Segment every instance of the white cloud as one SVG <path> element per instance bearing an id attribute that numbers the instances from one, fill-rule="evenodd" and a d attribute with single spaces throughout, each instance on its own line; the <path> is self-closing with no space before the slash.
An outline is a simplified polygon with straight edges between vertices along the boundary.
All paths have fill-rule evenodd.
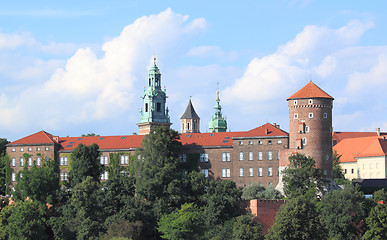
<path id="1" fill-rule="evenodd" d="M 11 126 L 9 119 L 32 119 L 45 115 L 40 121 L 22 121 L 18 124 L 11 124 L 18 127 L 27 127 L 29 123 L 48 128 L 57 129 L 64 125 L 78 124 L 92 120 L 115 119 L 123 117 L 127 118 L 131 114 L 137 114 L 137 103 L 133 104 L 133 98 L 139 90 L 134 86 L 138 78 L 146 79 L 146 66 L 155 51 L 166 62 L 176 54 L 187 51 L 186 42 L 192 34 L 202 31 L 206 28 L 206 21 L 202 19 L 196 19 L 189 21 L 189 17 L 174 13 L 170 8 L 158 14 L 142 17 L 123 29 L 120 35 L 104 43 L 101 48 L 103 53 L 98 55 L 93 49 L 88 47 L 80 48 L 66 62 L 64 68 L 57 68 L 50 78 L 43 85 L 31 87 L 23 91 L 17 96 L 12 97 L 12 106 L 9 100 L 3 100 L 1 105 L 0 112 L 6 111 L 14 113 L 0 119 L 0 124 L 5 127 Z M 34 74 L 34 69 L 26 69 L 22 75 L 29 73 Z M 20 43 L 17 47 L 26 43 Z"/>

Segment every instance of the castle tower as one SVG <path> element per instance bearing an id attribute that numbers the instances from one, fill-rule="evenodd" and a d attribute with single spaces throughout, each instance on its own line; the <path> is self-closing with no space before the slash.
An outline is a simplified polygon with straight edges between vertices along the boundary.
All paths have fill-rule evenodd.
<path id="1" fill-rule="evenodd" d="M 334 98 L 321 89 L 311 81 L 310 82 L 287 99 L 289 111 L 289 149 L 290 153 L 299 152 L 309 156 L 313 157 L 316 162 L 316 167 L 322 169 L 324 175 L 328 178 L 332 178 L 332 111 Z M 288 164 L 288 159 L 283 159 L 279 166 Z"/>
<path id="2" fill-rule="evenodd" d="M 149 71 L 148 87 L 146 90 L 144 87 L 144 92 L 142 97 L 143 101 L 143 107 L 140 111 L 140 120 L 138 124 L 139 130 L 139 134 L 142 135 L 148 134 L 153 129 L 158 126 L 164 126 L 168 127 L 171 125 L 167 107 L 166 106 L 166 100 L 167 96 L 166 93 L 166 89 L 162 90 L 161 87 L 161 74 L 156 64 L 156 59 L 154 56 L 154 62 L 152 66 Z"/>
<path id="3" fill-rule="evenodd" d="M 227 128 L 227 122 L 221 112 L 221 108 L 219 94 L 219 89 L 217 92 L 216 103 L 215 108 L 214 106 L 215 111 L 209 123 L 209 132 L 226 132 Z"/>
<path id="4" fill-rule="evenodd" d="M 180 119 L 181 121 L 181 133 L 199 133 L 200 131 L 200 118 L 197 114 L 193 106 L 190 98 L 186 109 L 184 113 L 181 117 Z"/>

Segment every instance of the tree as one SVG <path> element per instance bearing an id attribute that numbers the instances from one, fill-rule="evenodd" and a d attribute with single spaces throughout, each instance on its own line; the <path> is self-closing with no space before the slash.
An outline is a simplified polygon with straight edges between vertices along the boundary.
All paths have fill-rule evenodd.
<path id="1" fill-rule="evenodd" d="M 345 179 L 344 171 L 343 170 L 340 164 L 340 159 L 342 155 L 339 155 L 335 149 L 333 152 L 332 160 L 333 158 L 333 169 L 332 167 L 333 177 L 334 181 L 338 184 L 345 184 L 345 185 L 350 183 L 349 181 Z"/>
<path id="2" fill-rule="evenodd" d="M 368 230 L 364 233 L 363 239 L 368 240 L 380 240 L 387 239 L 387 205 L 383 204 L 378 204 L 378 205 L 374 207 L 371 211 L 369 215 L 366 219 L 366 222 L 368 226 Z"/>
<path id="3" fill-rule="evenodd" d="M 69 181 L 71 186 L 73 187 L 80 183 L 84 180 L 90 175 L 95 181 L 99 181 L 100 177 L 104 170 L 104 166 L 100 164 L 99 158 L 100 154 L 98 145 L 94 143 L 93 145 L 87 146 L 83 144 L 79 144 L 72 153 L 71 158 L 71 167 L 69 173 Z"/>
<path id="4" fill-rule="evenodd" d="M 374 192 L 373 195 L 372 199 L 375 203 L 379 203 L 377 202 L 383 200 L 386 201 L 387 201 L 387 191 L 386 193 L 384 189 L 380 189 L 380 190 Z"/>
<path id="5" fill-rule="evenodd" d="M 34 200 L 38 201 L 42 203 L 52 203 L 55 196 L 56 192 L 59 188 L 59 169 L 58 165 L 54 160 L 46 159 L 41 167 L 36 167 L 35 161 L 31 169 L 28 169 L 27 164 L 21 172 L 23 177 L 22 178 L 18 178 L 18 182 L 15 187 L 14 198 L 17 200 L 23 200 L 28 197 Z"/>
<path id="6" fill-rule="evenodd" d="M 247 214 L 245 215 L 237 216 L 233 225 L 233 230 L 232 232 L 233 240 L 263 240 L 264 238 L 264 234 L 262 230 L 262 225 L 257 222 L 253 221 L 252 220 L 252 216 L 251 214 Z"/>
<path id="7" fill-rule="evenodd" d="M 48 239 L 46 232 L 46 227 L 45 223 L 46 221 L 45 212 L 46 208 L 45 205 L 27 200 L 15 203 L 14 202 L 15 206 L 10 205 L 9 208 L 12 209 L 11 213 L 7 219 L 6 234 L 9 240 L 24 240 L 34 239 L 38 240 L 43 239 Z"/>
<path id="8" fill-rule="evenodd" d="M 315 200 L 314 199 L 304 195 L 289 200 L 281 206 L 277 214 L 274 224 L 269 231 L 268 235 L 266 237 L 267 240 L 317 240 L 324 239 L 324 232 L 319 219 L 319 214 L 317 210 Z"/>
<path id="9" fill-rule="evenodd" d="M 10 142 L 6 140 L 8 139 L 0 138 L 0 194 L 3 195 L 7 192 L 8 185 L 9 185 L 7 181 L 7 173 L 9 170 L 7 172 L 7 168 L 10 168 L 9 156 L 6 153 L 6 145 Z"/>
<path id="10" fill-rule="evenodd" d="M 143 223 L 141 221 L 129 222 L 129 221 L 121 219 L 111 224 L 107 232 L 101 239 L 104 240 L 120 239 L 141 240 L 140 235 L 143 227 Z"/>
<path id="11" fill-rule="evenodd" d="M 83 134 L 80 136 L 84 137 L 95 136 L 101 136 L 94 133 L 89 133 L 87 134 Z"/>
<path id="12" fill-rule="evenodd" d="M 283 195 L 277 190 L 272 186 L 270 186 L 266 189 L 260 184 L 254 184 L 250 186 L 248 186 L 243 188 L 242 193 L 242 198 L 247 200 L 258 199 L 279 199 L 283 198 Z"/>
<path id="13" fill-rule="evenodd" d="M 331 239 L 341 239 L 346 240 L 357 239 L 360 235 L 360 227 L 362 222 L 365 218 L 366 211 L 364 203 L 365 199 L 358 186 L 348 185 L 342 190 L 337 192 L 337 190 L 327 193 L 319 204 L 321 220 L 326 229 L 325 230 L 330 240 Z"/>
<path id="14" fill-rule="evenodd" d="M 201 217 L 201 213 L 197 207 L 192 203 L 186 203 L 181 206 L 181 208 L 174 211 L 172 213 L 163 215 L 158 223 L 159 225 L 158 230 L 164 235 L 160 236 L 165 239 L 175 240 L 196 239 L 203 239 L 204 228 L 203 221 Z"/>
<path id="15" fill-rule="evenodd" d="M 297 197 L 303 195 L 312 190 L 318 193 L 324 192 L 324 180 L 322 176 L 321 170 L 316 168 L 314 159 L 303 154 L 298 153 L 290 156 L 289 159 L 290 163 L 288 168 L 283 171 L 284 176 L 283 178 L 285 195 L 291 198 Z"/>

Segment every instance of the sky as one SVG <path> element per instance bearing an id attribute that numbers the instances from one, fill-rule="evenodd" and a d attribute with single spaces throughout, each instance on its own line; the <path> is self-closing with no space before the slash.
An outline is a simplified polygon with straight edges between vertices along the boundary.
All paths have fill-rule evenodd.
<path id="1" fill-rule="evenodd" d="M 333 112 L 333 131 L 374 131 L 377 127 L 387 132 L 387 24 L 387 1 L 334 1 L 292 0 L 264 1 L 247 0 L 239 1 L 192 1 L 160 0 L 136 1 L 121 0 L 65 1 L 21 1 L 1 1 L 0 9 L 0 137 L 13 141 L 42 130 L 57 136 L 78 136 L 82 134 L 93 133 L 101 135 L 126 135 L 138 132 L 139 110 L 142 104 L 141 96 L 146 85 L 148 70 L 155 54 L 162 76 L 162 85 L 166 87 L 168 97 L 167 101 L 173 129 L 180 131 L 180 119 L 191 96 L 193 105 L 201 119 L 201 132 L 208 132 L 208 122 L 214 111 L 217 86 L 219 87 L 222 110 L 227 119 L 230 131 L 247 131 L 268 122 L 279 124 L 283 130 L 288 131 L 289 121 L 286 99 L 311 80 L 335 98 Z"/>

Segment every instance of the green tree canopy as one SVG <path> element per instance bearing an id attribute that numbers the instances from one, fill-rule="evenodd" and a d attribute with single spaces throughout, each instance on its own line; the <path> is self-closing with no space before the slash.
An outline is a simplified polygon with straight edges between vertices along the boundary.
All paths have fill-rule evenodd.
<path id="1" fill-rule="evenodd" d="M 312 190 L 316 192 L 320 193 L 324 192 L 324 179 L 322 176 L 321 170 L 316 168 L 314 159 L 303 154 L 298 153 L 290 156 L 289 159 L 290 164 L 288 168 L 283 171 L 284 177 L 283 175 L 284 189 L 285 195 L 291 198 L 297 197 L 303 195 Z"/>
<path id="2" fill-rule="evenodd" d="M 387 239 L 387 205 L 383 204 L 378 204 L 378 205 L 374 207 L 371 211 L 369 215 L 366 219 L 366 222 L 368 226 L 368 230 L 364 233 L 363 239 L 368 240 L 383 240 Z"/>
<path id="3" fill-rule="evenodd" d="M 56 162 L 50 159 L 46 159 L 41 167 L 37 167 L 34 163 L 31 169 L 28 169 L 27 164 L 21 172 L 23 177 L 18 177 L 18 181 L 15 187 L 14 199 L 19 200 L 24 200 L 28 197 L 35 201 L 38 201 L 42 203 L 52 203 L 55 196 L 56 192 L 59 188 L 59 168 Z"/>
<path id="4" fill-rule="evenodd" d="M 46 232 L 46 219 L 45 213 L 46 209 L 45 205 L 40 204 L 37 202 L 33 202 L 29 200 L 17 202 L 12 205 L 8 206 L 2 210 L 7 212 L 8 217 L 6 221 L 7 225 L 2 229 L 6 232 L 1 231 L 3 239 L 16 240 L 27 240 L 34 239 L 38 240 L 43 239 L 48 239 Z M 9 209 L 10 211 L 6 210 Z"/>
<path id="5" fill-rule="evenodd" d="M 254 185 L 244 187 L 242 190 L 242 198 L 246 200 L 259 199 L 282 199 L 284 196 L 277 190 L 272 186 L 270 186 L 266 189 L 260 184 L 252 184 Z"/>
<path id="6" fill-rule="evenodd" d="M 361 223 L 365 218 L 366 211 L 364 202 L 365 202 L 364 194 L 359 191 L 359 187 L 351 185 L 347 185 L 343 190 L 339 191 L 336 190 L 332 192 L 327 193 L 319 204 L 321 220 L 326 229 L 329 239 L 339 239 L 346 240 L 357 239 L 360 235 L 360 229 Z"/>
<path id="7" fill-rule="evenodd" d="M 104 166 L 100 164 L 99 158 L 100 154 L 98 145 L 94 143 L 93 145 L 87 146 L 83 144 L 79 144 L 72 153 L 71 158 L 71 166 L 69 174 L 69 181 L 71 186 L 73 187 L 85 180 L 90 175 L 95 181 L 99 181 L 100 177 L 104 170 Z"/>
<path id="8" fill-rule="evenodd" d="M 159 225 L 158 230 L 164 235 L 160 236 L 165 239 L 174 240 L 198 239 L 203 239 L 205 227 L 204 226 L 201 213 L 197 207 L 192 203 L 186 203 L 181 206 L 181 208 L 174 211 L 172 213 L 163 215 L 158 223 Z"/>
<path id="9" fill-rule="evenodd" d="M 264 234 L 262 230 L 262 225 L 257 222 L 253 221 L 252 220 L 252 215 L 250 214 L 245 214 L 247 215 L 242 215 L 235 218 L 235 221 L 233 225 L 233 229 L 232 234 L 233 240 L 263 240 L 264 238 Z"/>
<path id="10" fill-rule="evenodd" d="M 274 224 L 269 231 L 268 235 L 266 237 L 267 240 L 319 240 L 324 239 L 324 231 L 322 226 L 320 222 L 319 213 L 316 206 L 315 200 L 305 195 L 299 197 L 291 199 L 281 206 L 277 214 Z"/>
<path id="11" fill-rule="evenodd" d="M 6 139 L 2 138 L 0 138 L 0 194 L 3 195 L 7 192 L 8 185 L 11 183 L 8 181 L 7 180 L 7 174 L 11 175 L 10 174 L 10 171 L 6 169 L 9 168 L 10 168 L 9 156 L 6 155 L 6 145 L 10 142 Z"/>

